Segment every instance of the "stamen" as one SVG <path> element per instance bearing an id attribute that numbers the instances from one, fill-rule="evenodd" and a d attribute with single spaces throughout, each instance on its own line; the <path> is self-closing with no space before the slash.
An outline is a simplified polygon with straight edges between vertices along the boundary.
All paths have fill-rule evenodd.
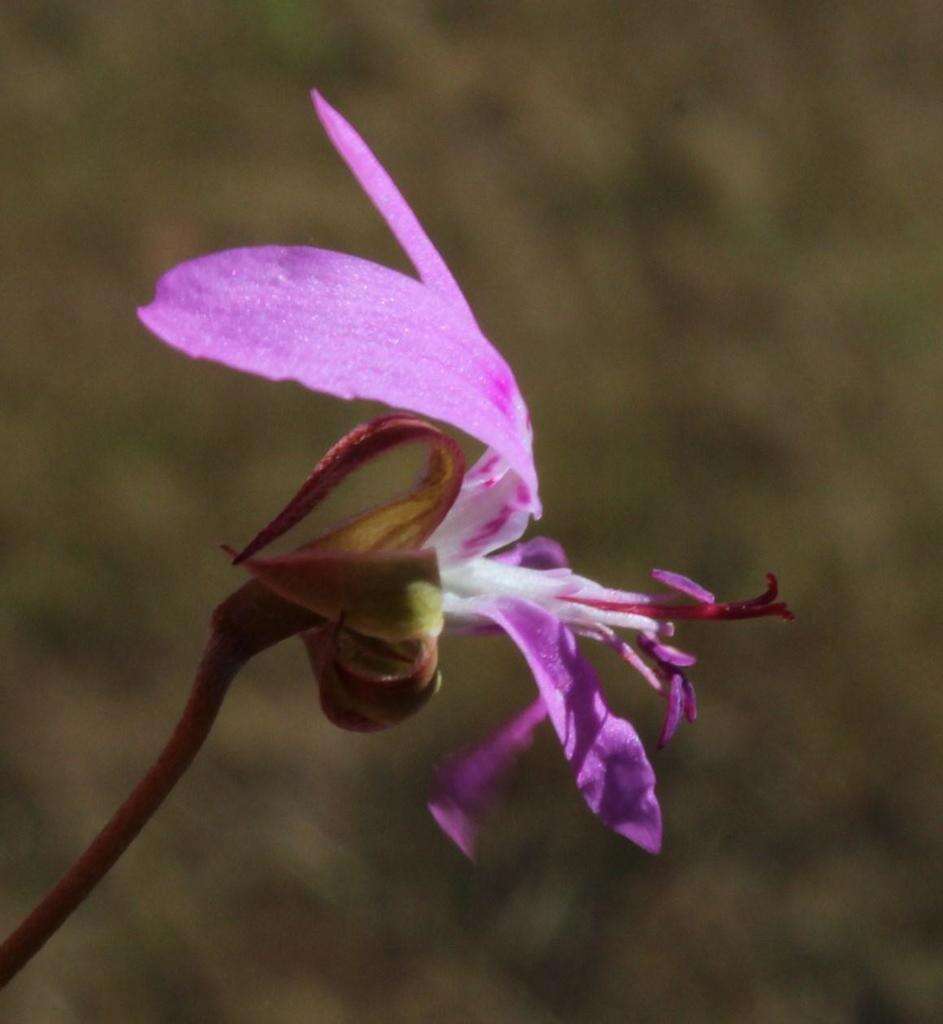
<path id="1" fill-rule="evenodd" d="M 690 723 L 695 723 L 697 716 L 697 701 L 695 691 L 693 686 L 683 673 L 681 679 L 683 699 L 684 715 L 686 720 Z"/>
<path id="2" fill-rule="evenodd" d="M 673 737 L 681 720 L 683 708 L 686 704 L 682 690 L 682 681 L 684 677 L 681 673 L 675 672 L 670 678 L 667 699 L 667 707 L 664 722 L 657 743 L 657 749 L 662 750 Z"/>
<path id="3" fill-rule="evenodd" d="M 750 600 L 719 603 L 715 601 L 692 604 L 642 603 L 613 601 L 573 596 L 559 596 L 561 600 L 601 610 L 643 615 L 660 620 L 735 620 L 771 616 L 777 616 L 791 622 L 795 617 L 784 602 L 776 602 L 779 587 L 774 573 L 766 573 L 767 589 L 760 595 Z"/>
<path id="4" fill-rule="evenodd" d="M 577 631 L 583 635 L 591 637 L 604 643 L 615 651 L 619 657 L 637 671 L 653 689 L 658 694 L 665 696 L 665 683 L 655 670 L 648 665 L 633 647 L 606 625 L 595 624 L 576 626 Z"/>
<path id="5" fill-rule="evenodd" d="M 685 668 L 693 666 L 697 660 L 695 656 L 672 646 L 660 643 L 654 633 L 650 634 L 642 633 L 637 640 L 639 647 L 660 664 L 678 668 Z"/>
<path id="6" fill-rule="evenodd" d="M 641 633 L 637 639 L 638 647 L 655 662 L 653 672 L 662 682 L 661 694 L 667 699 L 666 715 L 657 745 L 661 750 L 671 739 L 676 731 L 682 716 L 691 724 L 695 721 L 697 714 L 696 698 L 694 688 L 683 669 L 696 663 L 694 656 L 660 643 L 654 634 Z"/>

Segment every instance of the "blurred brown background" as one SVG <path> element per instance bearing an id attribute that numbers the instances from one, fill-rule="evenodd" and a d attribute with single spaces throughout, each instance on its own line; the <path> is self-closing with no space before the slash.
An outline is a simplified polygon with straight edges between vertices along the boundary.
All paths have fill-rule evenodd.
<path id="1" fill-rule="evenodd" d="M 223 0 L 108 3 L 12 0 L 0 13 L 0 653 L 0 931 L 12 926 L 93 834 L 156 752 L 182 704 L 210 608 L 238 582 L 215 544 L 244 540 L 279 506 L 330 442 L 377 407 L 346 404 L 189 361 L 154 342 L 134 319 L 160 273 L 182 259 L 221 247 L 272 242 L 316 244 L 405 264 L 314 122 L 305 90 L 317 84 L 363 132 L 426 222 L 490 335 L 515 369 L 536 425 L 547 533 L 563 540 L 581 571 L 612 584 L 641 588 L 652 564 L 687 572 L 727 597 L 749 596 L 775 568 L 799 622 L 683 627 L 681 644 L 697 651 L 701 719 L 655 759 L 666 822 L 665 852 L 653 859 L 605 831 L 583 808 L 550 734 L 523 761 L 471 867 L 440 835 L 423 807 L 433 764 L 529 699 L 533 686 L 517 652 L 503 639 L 446 641 L 444 690 L 422 715 L 379 737 L 345 735 L 323 722 L 300 644 L 272 652 L 244 673 L 196 767 L 104 885 L 1 999 L 0 1019 L 12 1022 L 296 1022 L 937 1021 L 943 1008 L 943 822 L 940 615 L 943 219 L 943 7 L 936 3 L 689 3 Z M 654 744 L 663 708 L 627 668 L 594 649 L 611 700 Z"/>

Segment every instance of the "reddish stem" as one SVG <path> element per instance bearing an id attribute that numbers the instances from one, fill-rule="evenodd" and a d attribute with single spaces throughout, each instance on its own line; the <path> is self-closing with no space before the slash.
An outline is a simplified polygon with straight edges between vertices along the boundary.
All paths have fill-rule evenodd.
<path id="1" fill-rule="evenodd" d="M 232 680 L 246 660 L 246 649 L 227 634 L 216 630 L 211 636 L 197 672 L 188 702 L 174 731 L 155 763 L 87 849 L 10 936 L 0 946 L 0 990 L 4 987 L 60 927 L 110 869 L 156 811 L 192 762 L 208 735 Z"/>

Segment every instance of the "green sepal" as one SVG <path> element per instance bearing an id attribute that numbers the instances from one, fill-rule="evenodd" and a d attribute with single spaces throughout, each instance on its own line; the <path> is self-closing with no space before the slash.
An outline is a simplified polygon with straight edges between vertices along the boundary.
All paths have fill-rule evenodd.
<path id="1" fill-rule="evenodd" d="M 442 595 L 436 553 L 430 549 L 408 552 L 338 552 L 302 549 L 283 556 L 249 559 L 242 563 L 259 581 L 281 597 L 331 621 L 368 636 L 392 642 L 439 635 L 443 625 Z"/>

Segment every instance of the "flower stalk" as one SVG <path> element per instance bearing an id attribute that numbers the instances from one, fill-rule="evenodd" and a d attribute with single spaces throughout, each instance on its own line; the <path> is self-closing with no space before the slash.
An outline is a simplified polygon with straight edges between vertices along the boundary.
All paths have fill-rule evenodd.
<path id="1" fill-rule="evenodd" d="M 172 734 L 155 762 L 92 842 L 55 885 L 0 946 L 0 990 L 4 987 L 48 941 L 109 871 L 165 800 L 192 762 L 207 738 L 232 681 L 246 661 L 245 648 L 239 637 L 214 629 L 201 660 L 187 704 Z"/>

